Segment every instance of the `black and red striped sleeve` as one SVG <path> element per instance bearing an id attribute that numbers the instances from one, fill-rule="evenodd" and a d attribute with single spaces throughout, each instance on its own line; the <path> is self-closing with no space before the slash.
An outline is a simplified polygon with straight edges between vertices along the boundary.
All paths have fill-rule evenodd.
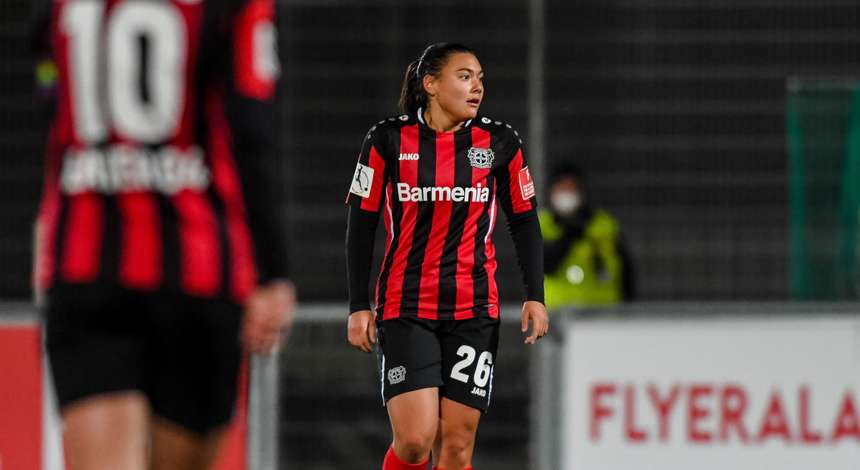
<path id="1" fill-rule="evenodd" d="M 276 13 L 274 0 L 248 0 L 239 3 L 231 25 L 229 64 L 226 99 L 227 112 L 233 139 L 236 164 L 239 172 L 249 226 L 253 242 L 258 282 L 263 283 L 273 279 L 286 278 L 288 274 L 287 246 L 284 215 L 282 209 L 283 183 L 277 179 L 277 168 L 283 168 L 282 155 L 277 154 L 278 111 L 276 106 L 280 69 L 277 51 Z"/>
<path id="2" fill-rule="evenodd" d="M 363 142 L 356 167 L 351 180 L 346 202 L 350 207 L 348 216 L 345 248 L 347 265 L 349 301 L 349 313 L 370 309 L 370 275 L 375 235 L 384 194 L 383 189 L 387 180 L 389 170 L 384 151 L 383 130 L 377 126 L 370 129 Z"/>
<path id="3" fill-rule="evenodd" d="M 385 155 L 383 136 L 383 129 L 375 126 L 367 133 L 358 157 L 358 161 L 351 179 L 346 203 L 353 207 L 356 207 L 369 212 L 380 212 L 385 183 L 387 178 L 388 164 Z"/>
<path id="4" fill-rule="evenodd" d="M 507 128 L 498 138 L 502 140 L 501 146 L 506 163 L 496 170 L 497 192 L 497 200 L 506 215 L 508 230 L 513 240 L 520 268 L 526 296 L 526 300 L 544 302 L 543 270 L 543 244 L 537 214 L 535 187 L 522 146 L 522 142 L 516 132 Z"/>
<path id="5" fill-rule="evenodd" d="M 499 201 L 508 216 L 536 211 L 535 187 L 522 146 L 522 142 L 517 133 L 511 129 L 505 129 L 498 138 L 502 142 L 503 156 L 507 162 L 504 166 L 499 169 L 498 182 L 498 189 Z"/>

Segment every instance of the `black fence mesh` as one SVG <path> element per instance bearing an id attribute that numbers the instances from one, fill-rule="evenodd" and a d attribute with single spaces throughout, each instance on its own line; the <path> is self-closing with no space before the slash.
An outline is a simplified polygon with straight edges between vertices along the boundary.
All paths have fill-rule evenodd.
<path id="1" fill-rule="evenodd" d="M 546 19 L 546 86 L 548 121 L 547 164 L 572 159 L 589 172 L 595 201 L 618 216 L 632 248 L 642 299 L 780 299 L 788 294 L 787 162 L 784 126 L 785 81 L 788 76 L 857 76 L 860 63 L 860 16 L 855 0 L 717 0 L 688 2 L 673 0 L 548 0 Z M 284 207 L 289 213 L 290 250 L 303 300 L 346 300 L 343 248 L 345 210 L 342 203 L 361 139 L 372 123 L 395 112 L 399 83 L 406 64 L 429 42 L 454 39 L 474 46 L 487 72 L 485 114 L 510 122 L 527 135 L 528 2 L 520 1 L 288 1 L 281 1 L 281 51 L 284 61 L 281 160 L 273 163 L 273 176 L 284 181 Z M 26 37 L 30 1 L 4 0 L 0 8 L 0 209 L 0 297 L 28 296 L 31 223 L 37 204 L 46 117 L 34 97 Z M 495 237 L 500 246 L 502 297 L 515 300 L 520 294 L 516 264 L 502 223 Z"/>

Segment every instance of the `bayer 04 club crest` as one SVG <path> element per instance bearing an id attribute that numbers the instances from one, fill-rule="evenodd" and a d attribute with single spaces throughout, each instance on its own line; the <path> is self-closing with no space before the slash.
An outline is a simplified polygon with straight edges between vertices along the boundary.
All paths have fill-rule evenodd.
<path id="1" fill-rule="evenodd" d="M 481 148 L 471 147 L 468 151 L 467 155 L 471 166 L 475 168 L 488 169 L 492 167 L 495 158 L 493 150 L 489 148 Z"/>

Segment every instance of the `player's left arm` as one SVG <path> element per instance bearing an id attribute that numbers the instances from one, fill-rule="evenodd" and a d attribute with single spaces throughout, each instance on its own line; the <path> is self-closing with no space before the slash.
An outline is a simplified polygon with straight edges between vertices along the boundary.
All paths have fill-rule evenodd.
<path id="1" fill-rule="evenodd" d="M 527 332 L 529 321 L 533 325 L 531 334 L 524 340 L 528 344 L 533 344 L 548 331 L 548 315 L 544 304 L 543 265 L 543 245 L 537 213 L 534 182 L 529 171 L 528 164 L 520 139 L 512 130 L 505 135 L 507 144 L 505 152 L 507 163 L 496 170 L 497 199 L 506 216 L 508 229 L 513 240 L 521 272 L 526 294 L 522 315 L 522 332 Z"/>
<path id="2" fill-rule="evenodd" d="M 254 243 L 259 284 L 264 284 L 274 279 L 284 279 L 288 277 L 287 247 L 281 195 L 282 182 L 277 181 L 272 168 L 281 165 L 282 155 L 277 154 L 277 130 L 279 118 L 276 104 L 280 70 L 276 47 L 275 10 L 274 0 L 246 0 L 233 19 L 231 42 L 232 56 L 227 81 L 226 106 L 236 154 L 236 164 L 239 170 L 249 223 Z"/>
<path id="3" fill-rule="evenodd" d="M 225 106 L 233 135 L 233 143 L 246 206 L 248 221 L 253 241 L 258 278 L 258 285 L 247 301 L 242 336 L 245 343 L 253 352 L 262 353 L 271 351 L 279 342 L 282 330 L 291 326 L 295 301 L 295 290 L 288 278 L 288 263 L 285 224 L 279 191 L 284 185 L 273 176 L 272 166 L 280 165 L 281 155 L 276 154 L 277 146 L 278 113 L 276 104 L 280 70 L 277 49 L 276 14 L 274 0 L 248 0 L 241 3 L 231 26 L 229 63 Z"/>

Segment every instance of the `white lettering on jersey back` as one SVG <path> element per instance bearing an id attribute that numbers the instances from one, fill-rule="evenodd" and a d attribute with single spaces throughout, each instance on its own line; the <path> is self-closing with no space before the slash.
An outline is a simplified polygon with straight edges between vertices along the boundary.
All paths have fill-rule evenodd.
<path id="1" fill-rule="evenodd" d="M 398 161 L 418 161 L 419 159 L 419 154 L 417 153 L 401 153 L 400 152 Z"/>
<path id="2" fill-rule="evenodd" d="M 106 194 L 113 194 L 140 191 L 154 191 L 170 195 L 185 189 L 200 191 L 205 190 L 210 182 L 210 173 L 205 163 L 202 149 L 197 145 L 184 150 L 173 146 L 164 146 L 154 150 L 126 145 L 116 145 L 103 149 L 89 148 L 67 151 L 64 157 L 61 179 L 61 188 L 65 194 L 76 194 L 88 191 L 94 191 Z"/>
<path id="3" fill-rule="evenodd" d="M 398 200 L 402 202 L 435 202 L 440 201 L 463 202 L 487 202 L 489 199 L 489 188 L 483 187 L 479 182 L 476 187 L 412 187 L 407 183 L 402 182 L 397 184 Z"/>

